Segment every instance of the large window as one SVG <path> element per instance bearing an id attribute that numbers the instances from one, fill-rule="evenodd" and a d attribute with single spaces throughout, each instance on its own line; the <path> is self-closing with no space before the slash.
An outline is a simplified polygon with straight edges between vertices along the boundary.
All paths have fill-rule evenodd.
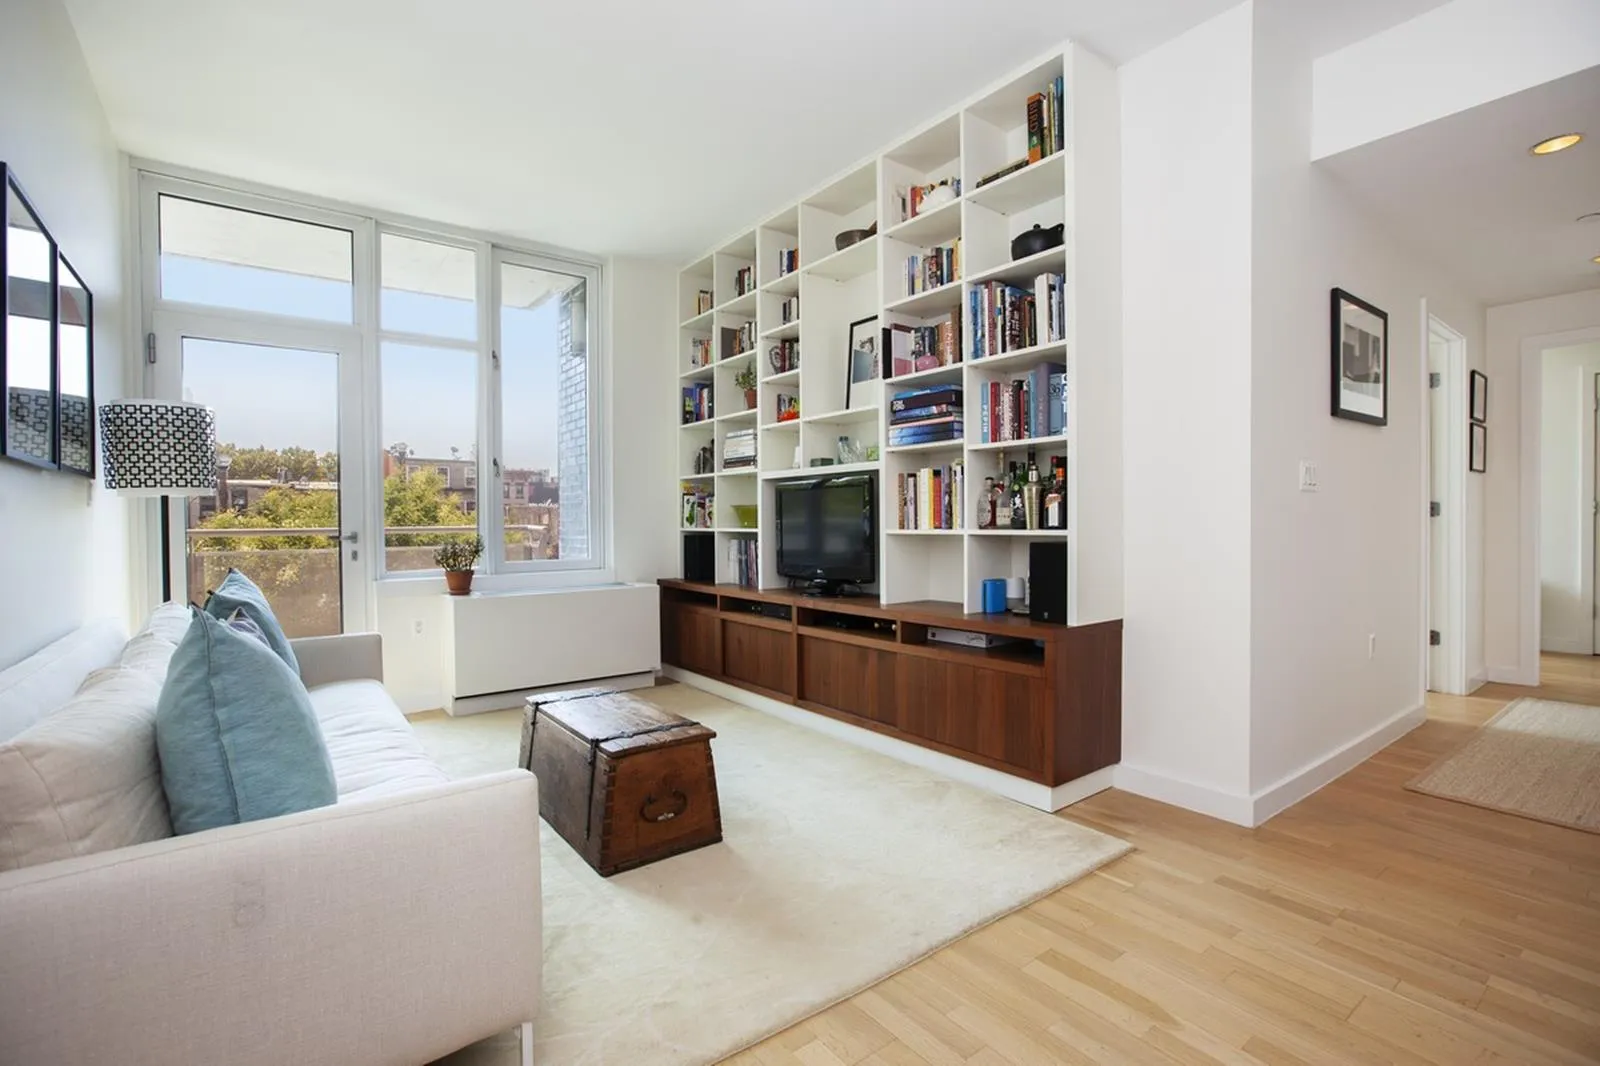
<path id="1" fill-rule="evenodd" d="M 232 485 L 192 505 L 191 550 L 286 553 L 273 564 L 304 586 L 308 567 L 339 563 L 352 579 L 413 579 L 437 573 L 433 553 L 441 543 L 481 535 L 487 547 L 479 566 L 489 588 L 539 580 L 541 572 L 570 571 L 567 582 L 593 580 L 607 563 L 590 300 L 598 300 L 598 267 L 440 227 L 392 226 L 376 215 L 146 174 L 141 176 L 146 325 L 163 355 L 151 378 L 155 394 L 200 399 L 214 406 Z M 305 377 L 287 361 L 299 351 L 327 354 L 316 399 L 339 409 L 315 425 L 350 427 L 338 449 L 312 432 L 307 406 L 292 399 Z M 230 379 L 234 359 L 204 360 L 195 352 L 218 339 L 263 355 L 251 366 L 266 377 Z M 280 534 L 267 504 L 305 504 L 304 533 Z M 187 359 L 189 370 L 168 369 L 168 352 Z M 346 625 L 357 588 L 344 589 Z M 337 619 L 337 590 L 322 596 Z M 190 575 L 189 584 L 202 588 L 210 577 Z M 305 455 L 323 464 L 303 471 Z"/>

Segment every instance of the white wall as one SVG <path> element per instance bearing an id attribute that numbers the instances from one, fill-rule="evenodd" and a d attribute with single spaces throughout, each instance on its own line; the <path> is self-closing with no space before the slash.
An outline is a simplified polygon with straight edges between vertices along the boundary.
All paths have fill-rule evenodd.
<path id="1" fill-rule="evenodd" d="M 1525 437 L 1523 406 L 1525 383 L 1538 381 L 1538 352 L 1543 347 L 1570 345 L 1600 338 L 1600 290 L 1596 290 L 1488 308 L 1486 328 L 1489 387 L 1487 474 L 1483 478 L 1485 495 L 1484 568 L 1485 655 L 1489 680 L 1535 684 L 1538 672 L 1538 554 L 1536 541 L 1538 490 L 1536 477 L 1523 478 L 1524 452 L 1531 470 L 1539 439 L 1530 424 Z"/>
<path id="2" fill-rule="evenodd" d="M 0 157 L 13 167 L 44 222 L 93 293 L 97 401 L 124 396 L 123 168 L 69 19 L 57 0 L 8 0 L 0 6 Z M 0 668 L 12 663 L 92 617 L 106 614 L 126 620 L 130 595 L 127 503 L 81 477 L 33 470 L 0 459 L 0 629 Z"/>
<path id="3" fill-rule="evenodd" d="M 1246 3 L 1121 67 L 1123 216 L 1124 528 L 1125 599 L 1122 785 L 1229 818 L 1248 789 L 1250 650 L 1250 470 L 1251 436 L 1250 289 L 1252 273 L 1250 172 L 1251 18 Z"/>
<path id="4" fill-rule="evenodd" d="M 1251 786 L 1258 794 L 1333 758 L 1343 749 L 1420 709 L 1424 698 L 1424 382 L 1426 341 L 1420 301 L 1465 335 L 1469 352 L 1482 349 L 1482 307 L 1456 291 L 1443 272 L 1417 261 L 1385 234 L 1386 227 L 1311 163 L 1311 67 L 1317 42 L 1307 38 L 1294 3 L 1255 3 L 1253 381 Z M 1329 290 L 1336 285 L 1389 312 L 1388 426 L 1381 428 L 1329 416 Z M 1298 489 L 1299 460 L 1316 462 L 1321 490 L 1306 494 Z M 1369 658 L 1369 636 L 1376 635 L 1376 652 Z"/>
<path id="5" fill-rule="evenodd" d="M 1593 649 L 1593 623 L 1590 613 L 1590 583 L 1594 549 L 1591 508 L 1594 492 L 1593 451 L 1594 447 L 1595 375 L 1600 372 L 1600 343 L 1544 350 L 1541 362 L 1540 535 L 1541 650 L 1591 655 Z"/>
<path id="6" fill-rule="evenodd" d="M 607 303 L 604 322 L 611 402 L 607 423 L 611 440 L 612 532 L 616 580 L 650 582 L 676 573 L 677 526 L 663 517 L 672 515 L 676 497 L 672 481 L 677 454 L 661 442 L 674 442 L 673 408 L 661 401 L 671 390 L 676 369 L 671 347 L 663 347 L 675 324 L 675 265 L 646 259 L 614 258 L 606 266 Z M 446 702 L 443 648 L 446 596 L 436 587 L 413 591 L 397 586 L 379 588 L 376 626 L 384 639 L 385 683 L 405 712 L 441 707 Z M 587 600 L 608 604 L 615 601 L 576 589 L 558 595 L 574 597 L 573 610 L 594 608 Z"/>
<path id="7" fill-rule="evenodd" d="M 1315 64 L 1313 158 L 1323 158 L 1600 64 L 1600 5 L 1591 0 L 1456 0 L 1318 59 Z M 1528 143 L 1554 131 L 1528 131 Z"/>

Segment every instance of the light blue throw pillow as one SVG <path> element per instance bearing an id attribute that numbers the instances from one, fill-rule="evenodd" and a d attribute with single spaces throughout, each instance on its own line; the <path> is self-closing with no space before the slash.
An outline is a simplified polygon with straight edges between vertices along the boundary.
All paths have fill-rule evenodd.
<path id="1" fill-rule="evenodd" d="M 331 762 L 307 692 L 298 675 L 254 634 L 194 609 L 188 631 L 173 654 L 157 706 L 156 735 L 161 774 L 175 832 L 182 834 L 317 808 L 335 803 L 337 794 Z"/>
<path id="2" fill-rule="evenodd" d="M 260 629 L 271 649 L 299 675 L 298 662 L 290 643 L 261 590 L 245 575 L 237 569 L 230 569 L 225 578 L 212 593 L 205 605 L 205 611 L 214 618 L 225 620 L 241 609 Z"/>

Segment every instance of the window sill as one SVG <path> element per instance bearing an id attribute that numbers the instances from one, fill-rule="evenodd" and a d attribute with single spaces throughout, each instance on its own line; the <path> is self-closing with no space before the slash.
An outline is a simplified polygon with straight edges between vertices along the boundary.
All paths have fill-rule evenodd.
<path id="1" fill-rule="evenodd" d="M 504 574 L 475 574 L 472 592 L 485 594 L 536 593 L 552 593 L 616 587 L 625 584 L 616 580 L 611 569 L 580 569 Z M 387 575 L 375 582 L 378 598 L 389 598 L 443 595 L 447 592 L 442 572 L 434 571 L 403 575 Z"/>

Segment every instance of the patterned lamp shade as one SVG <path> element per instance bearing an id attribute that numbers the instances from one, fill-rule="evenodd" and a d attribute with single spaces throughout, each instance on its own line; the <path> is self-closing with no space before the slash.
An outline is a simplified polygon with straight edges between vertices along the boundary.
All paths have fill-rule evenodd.
<path id="1" fill-rule="evenodd" d="M 136 399 L 104 403 L 99 406 L 99 423 L 102 451 L 104 484 L 108 488 L 130 496 L 188 496 L 215 493 L 217 486 L 215 417 L 211 409 L 199 404 Z"/>

